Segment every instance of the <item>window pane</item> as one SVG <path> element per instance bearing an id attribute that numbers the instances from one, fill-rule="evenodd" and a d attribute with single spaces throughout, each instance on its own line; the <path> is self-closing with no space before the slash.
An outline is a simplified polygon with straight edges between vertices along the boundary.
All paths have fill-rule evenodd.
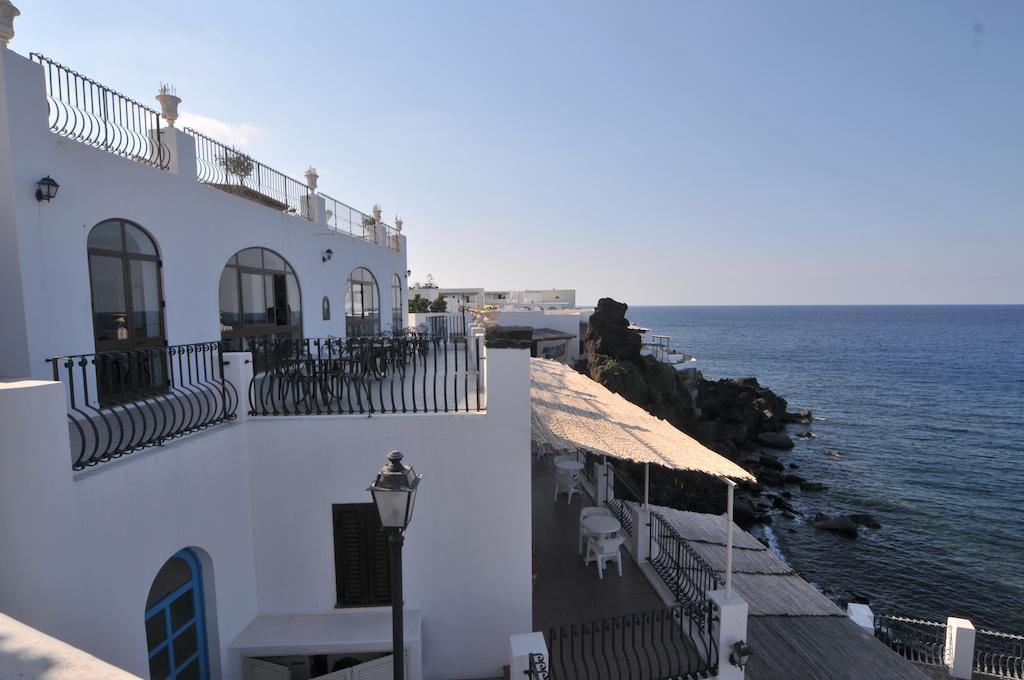
<path id="1" fill-rule="evenodd" d="M 200 680 L 199 667 L 199 660 L 196 659 L 189 663 L 186 668 L 179 670 L 176 676 L 176 680 Z"/>
<path id="2" fill-rule="evenodd" d="M 285 274 L 277 274 L 272 277 L 273 285 L 273 298 L 276 315 L 276 325 L 283 326 L 288 325 L 289 309 L 289 304 L 288 291 Z"/>
<path id="3" fill-rule="evenodd" d="M 286 268 L 284 260 L 274 252 L 264 249 L 263 254 L 264 259 L 263 266 L 265 269 L 277 271 L 284 271 Z"/>
<path id="4" fill-rule="evenodd" d="M 181 665 L 198 651 L 198 642 L 196 636 L 196 625 L 192 624 L 184 631 L 175 638 L 172 643 L 175 663 Z"/>
<path id="5" fill-rule="evenodd" d="M 95 255 L 89 257 L 92 288 L 93 308 L 97 340 L 128 340 L 128 334 L 123 273 L 123 262 L 121 258 Z"/>
<path id="6" fill-rule="evenodd" d="M 301 326 L 301 298 L 299 289 L 296 278 L 292 273 L 287 274 L 287 296 L 290 313 L 289 325 L 296 326 Z"/>
<path id="7" fill-rule="evenodd" d="M 221 332 L 236 330 L 240 327 L 240 321 L 238 291 L 238 274 L 236 268 L 226 266 L 221 275 L 219 291 L 221 327 Z"/>
<path id="8" fill-rule="evenodd" d="M 150 651 L 161 643 L 166 637 L 166 628 L 164 612 L 162 609 L 146 620 L 147 645 Z"/>
<path id="9" fill-rule="evenodd" d="M 267 309 L 267 322 L 272 325 L 276 325 L 275 293 L 274 291 L 273 276 L 263 276 L 264 286 L 264 298 Z"/>
<path id="10" fill-rule="evenodd" d="M 156 249 L 150 237 L 137 227 L 130 224 L 125 224 L 125 230 L 126 248 L 128 252 L 156 256 Z"/>
<path id="11" fill-rule="evenodd" d="M 90 233 L 88 239 L 88 247 L 105 249 L 119 251 L 123 251 L 121 224 L 119 221 L 107 221 L 96 226 Z"/>
<path id="12" fill-rule="evenodd" d="M 159 270 L 156 262 L 145 260 L 129 260 L 132 308 L 132 320 L 136 339 L 160 337 L 160 319 L 161 311 L 159 295 Z"/>
<path id="13" fill-rule="evenodd" d="M 242 293 L 243 315 L 245 325 L 265 325 L 267 321 L 267 312 L 264 293 L 264 284 L 262 275 L 243 272 L 241 276 Z"/>
<path id="14" fill-rule="evenodd" d="M 150 676 L 151 680 L 164 680 L 170 676 L 170 671 L 168 653 L 168 649 L 164 648 L 149 660 L 150 672 Z"/>
<path id="15" fill-rule="evenodd" d="M 262 256 L 262 249 L 256 248 L 251 248 L 240 251 L 237 255 L 239 265 L 248 267 L 261 268 L 263 267 Z"/>
<path id="16" fill-rule="evenodd" d="M 192 577 L 192 572 L 188 562 L 178 557 L 171 557 L 161 568 L 154 580 L 147 601 L 146 610 L 150 609 L 174 591 L 188 583 Z"/>
<path id="17" fill-rule="evenodd" d="M 172 630 L 178 630 L 195 617 L 194 598 L 194 590 L 190 589 L 185 592 L 170 604 L 170 610 L 171 626 Z"/>

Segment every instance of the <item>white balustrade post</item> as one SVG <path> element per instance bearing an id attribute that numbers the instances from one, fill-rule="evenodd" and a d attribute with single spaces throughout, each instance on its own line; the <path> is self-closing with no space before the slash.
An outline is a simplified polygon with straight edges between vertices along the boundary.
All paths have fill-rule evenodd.
<path id="1" fill-rule="evenodd" d="M 976 636 L 976 631 L 971 621 L 962 618 L 948 617 L 946 626 L 945 655 L 945 663 L 950 676 L 954 678 L 970 680 L 973 673 L 974 651 Z"/>
<path id="2" fill-rule="evenodd" d="M 847 608 L 847 615 L 849 619 L 868 633 L 874 636 L 874 615 L 872 609 L 867 604 L 855 603 L 848 603 Z"/>
<path id="3" fill-rule="evenodd" d="M 718 653 L 718 680 L 743 680 L 745 676 L 745 669 L 741 669 L 730 661 L 731 648 L 735 643 L 747 640 L 748 604 L 738 595 L 733 593 L 731 598 L 727 598 L 724 590 L 708 591 L 708 597 L 718 609 L 718 621 L 714 624 L 712 633 L 716 638 Z M 771 650 L 759 650 L 768 655 Z M 760 651 L 755 649 L 754 654 Z"/>
<path id="4" fill-rule="evenodd" d="M 20 15 L 20 11 L 8 0 L 0 0 L 0 48 L 5 48 L 14 37 L 14 21 L 16 17 Z"/>
<path id="5" fill-rule="evenodd" d="M 223 367 L 224 379 L 233 386 L 238 396 L 238 402 L 236 410 L 236 420 L 241 421 L 249 418 L 249 390 L 253 375 L 252 355 L 248 352 L 224 352 L 222 358 L 224 363 Z"/>

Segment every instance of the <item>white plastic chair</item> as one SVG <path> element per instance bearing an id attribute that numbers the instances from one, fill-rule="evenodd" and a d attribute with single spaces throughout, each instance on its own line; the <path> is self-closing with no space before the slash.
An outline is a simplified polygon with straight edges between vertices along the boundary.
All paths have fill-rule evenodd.
<path id="1" fill-rule="evenodd" d="M 553 457 L 553 464 L 557 466 L 561 462 L 570 461 L 574 461 L 576 460 L 575 456 L 571 455 L 558 455 Z"/>
<path id="2" fill-rule="evenodd" d="M 555 485 L 554 502 L 556 502 L 560 493 L 567 493 L 567 503 L 571 503 L 573 494 L 580 494 L 578 476 L 574 473 L 556 469 L 555 478 Z"/>
<path id="3" fill-rule="evenodd" d="M 603 579 L 603 571 L 609 561 L 614 561 L 617 563 L 619 576 L 622 576 L 621 546 L 625 540 L 621 537 L 601 539 L 589 539 L 585 564 L 589 564 L 591 560 L 596 560 L 599 574 L 599 578 Z"/>
<path id="4" fill-rule="evenodd" d="M 584 540 L 599 536 L 596 532 L 592 532 L 584 527 L 583 522 L 587 517 L 596 515 L 611 516 L 611 512 L 607 507 L 601 506 L 592 506 L 581 509 L 580 518 L 578 554 L 583 555 Z"/>

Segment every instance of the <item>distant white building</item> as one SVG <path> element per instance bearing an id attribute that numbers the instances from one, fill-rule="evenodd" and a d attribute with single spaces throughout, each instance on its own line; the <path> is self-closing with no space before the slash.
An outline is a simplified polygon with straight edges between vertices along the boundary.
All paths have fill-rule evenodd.
<path id="1" fill-rule="evenodd" d="M 482 288 L 458 288 L 413 286 L 409 291 L 410 298 L 417 296 L 432 301 L 440 297 L 446 300 L 449 311 L 460 309 L 472 309 L 488 306 L 499 308 L 509 308 L 513 307 L 553 309 L 572 308 L 576 306 L 576 293 L 574 289 L 526 290 L 518 291 L 506 290 L 500 291 L 486 290 Z"/>

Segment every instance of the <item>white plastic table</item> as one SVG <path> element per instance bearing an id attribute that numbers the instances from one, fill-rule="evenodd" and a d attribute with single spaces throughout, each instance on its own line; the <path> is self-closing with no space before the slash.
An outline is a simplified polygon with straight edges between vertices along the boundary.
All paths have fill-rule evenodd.
<path id="1" fill-rule="evenodd" d="M 584 469 L 584 464 L 577 461 L 573 461 L 561 461 L 556 463 L 556 467 L 561 470 L 568 472 L 578 472 Z"/>
<path id="2" fill-rule="evenodd" d="M 583 527 L 587 530 L 591 532 L 599 535 L 603 538 L 616 533 L 621 529 L 621 523 L 613 517 L 606 515 L 590 515 L 582 520 Z"/>

